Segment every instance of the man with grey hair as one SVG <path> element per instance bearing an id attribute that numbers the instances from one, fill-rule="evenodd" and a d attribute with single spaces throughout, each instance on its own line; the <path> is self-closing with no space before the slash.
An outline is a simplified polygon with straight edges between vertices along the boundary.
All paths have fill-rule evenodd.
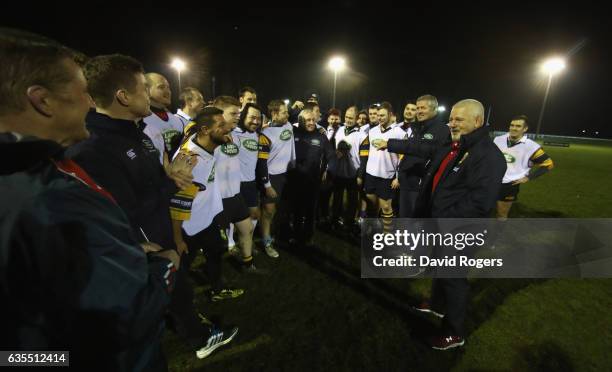
<path id="1" fill-rule="evenodd" d="M 299 125 L 294 131 L 295 153 L 295 167 L 288 172 L 288 190 L 291 202 L 291 209 L 293 213 L 293 226 L 294 238 L 299 246 L 311 246 L 314 232 L 314 218 L 317 198 L 321 187 L 321 181 L 325 181 L 327 177 L 335 173 L 336 165 L 336 155 L 333 147 L 325 134 L 320 133 L 316 128 L 316 116 L 312 109 L 306 108 L 298 115 Z"/>
<path id="2" fill-rule="evenodd" d="M 390 139 L 386 145 L 391 152 L 402 153 L 408 157 L 414 155 L 432 159 L 424 175 L 415 213 L 416 218 L 488 218 L 495 206 L 502 180 L 506 170 L 506 162 L 504 156 L 489 136 L 489 131 L 484 125 L 484 107 L 478 100 L 466 99 L 455 104 L 451 110 L 450 121 L 451 140 L 439 146 L 414 139 L 402 141 Z M 444 350 L 464 345 L 464 323 L 468 301 L 469 285 L 466 277 L 444 278 L 444 270 L 438 269 L 432 284 L 432 294 L 431 301 L 425 302 L 414 309 L 422 312 L 426 312 L 443 318 L 442 335 L 432 338 L 431 345 L 434 349 Z M 453 253 L 448 247 L 440 247 L 442 251 Z M 462 254 L 468 255 L 474 254 L 465 249 Z M 435 251 L 434 255 L 438 256 L 439 252 Z"/>
<path id="3" fill-rule="evenodd" d="M 438 103 L 436 97 L 427 93 L 417 98 L 416 103 L 416 121 L 410 125 L 411 131 L 408 135 L 408 138 L 433 146 L 440 146 L 449 139 L 450 131 L 443 116 L 437 112 Z M 399 217 L 406 218 L 412 217 L 420 187 L 421 181 L 425 171 L 425 166 L 431 158 L 419 156 L 403 156 L 399 164 L 398 177 L 400 186 Z M 405 145 L 408 142 L 400 142 Z"/>

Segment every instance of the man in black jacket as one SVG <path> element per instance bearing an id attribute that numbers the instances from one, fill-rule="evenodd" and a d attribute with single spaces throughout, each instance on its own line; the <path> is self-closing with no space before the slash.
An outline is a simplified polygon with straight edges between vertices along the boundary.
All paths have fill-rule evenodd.
<path id="1" fill-rule="evenodd" d="M 151 241 L 166 248 L 177 249 L 170 214 L 170 199 L 178 190 L 178 186 L 189 186 L 191 182 L 191 170 L 196 162 L 184 155 L 171 163 L 167 169 L 170 175 L 177 176 L 174 182 L 169 178 L 159 160 L 159 153 L 149 137 L 143 131 L 145 124 L 141 119 L 150 113 L 146 82 L 141 64 L 133 58 L 117 54 L 93 57 L 85 66 L 85 75 L 89 85 L 88 89 L 96 104 L 96 110 L 89 113 L 86 119 L 88 129 L 91 134 L 90 138 L 71 147 L 67 154 L 80 165 L 98 182 L 113 195 L 118 205 L 124 210 L 141 243 Z M 208 330 L 202 325 L 193 306 L 193 290 L 188 280 L 189 265 L 184 265 L 178 273 L 176 290 L 173 295 L 170 310 L 178 333 L 193 350 L 201 349 L 210 335 Z"/>
<path id="2" fill-rule="evenodd" d="M 314 230 L 314 217 L 317 201 L 321 185 L 321 173 L 323 173 L 323 180 L 327 179 L 328 173 L 334 174 L 336 165 L 336 154 L 327 137 L 316 129 L 316 115 L 311 109 L 303 109 L 299 116 L 299 127 L 295 129 L 294 134 L 296 153 L 296 167 L 290 171 L 289 179 L 291 200 L 294 219 L 294 231 L 296 240 L 303 245 L 310 245 Z"/>
<path id="3" fill-rule="evenodd" d="M 501 182 L 506 170 L 505 158 L 490 138 L 488 129 L 484 126 L 484 109 L 481 103 L 475 100 L 467 99 L 459 102 L 453 106 L 450 117 L 451 141 L 441 147 L 413 139 L 405 141 L 389 140 L 386 145 L 390 152 L 402 153 L 408 156 L 413 154 L 432 159 L 423 178 L 414 217 L 423 218 L 488 218 L 495 206 Z M 441 350 L 462 346 L 465 338 L 464 327 L 469 289 L 467 278 L 435 278 L 432 285 L 432 302 L 423 304 L 416 310 L 432 313 L 439 316 L 445 313 L 443 323 L 443 335 L 432 339 L 432 347 Z"/>
<path id="4" fill-rule="evenodd" d="M 436 97 L 429 95 L 423 95 L 417 99 L 416 103 L 417 113 L 417 121 L 411 124 L 411 133 L 409 137 L 435 146 L 440 146 L 449 140 L 450 135 L 450 131 L 443 118 L 437 111 L 438 103 Z M 430 159 L 426 157 L 416 156 L 404 156 L 400 162 L 398 174 L 400 185 L 400 196 L 399 209 L 401 218 L 406 218 L 411 217 L 415 207 L 421 181 L 425 171 L 425 165 Z"/>
<path id="5" fill-rule="evenodd" d="M 0 82 L 0 159 L 0 237 L 0 346 L 7 350 L 70 350 L 70 367 L 77 370 L 130 371 L 140 370 L 161 371 L 168 370 L 161 349 L 163 319 L 179 258 L 173 250 L 151 253 L 161 248 L 150 244 L 139 244 L 125 216 L 111 195 L 75 163 L 64 157 L 64 147 L 89 137 L 83 121 L 92 101 L 86 91 L 86 81 L 72 51 L 54 42 L 35 35 L 0 28 Z"/>

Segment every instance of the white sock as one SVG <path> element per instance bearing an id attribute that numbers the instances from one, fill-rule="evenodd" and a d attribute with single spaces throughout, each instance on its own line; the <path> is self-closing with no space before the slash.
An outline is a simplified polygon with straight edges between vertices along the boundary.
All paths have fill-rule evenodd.
<path id="1" fill-rule="evenodd" d="M 227 231 L 228 242 L 228 246 L 231 247 L 236 245 L 233 237 L 234 233 L 234 224 L 230 223 L 229 229 Z"/>

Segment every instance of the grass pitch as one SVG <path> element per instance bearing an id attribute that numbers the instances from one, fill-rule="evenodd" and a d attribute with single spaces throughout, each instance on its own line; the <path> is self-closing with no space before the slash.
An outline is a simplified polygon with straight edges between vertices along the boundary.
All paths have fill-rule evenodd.
<path id="1" fill-rule="evenodd" d="M 360 279 L 360 248 L 318 231 L 316 238 L 317 248 L 309 251 L 281 249 L 279 259 L 273 260 L 262 254 L 256 257 L 257 265 L 270 270 L 272 275 L 263 277 L 241 276 L 228 261 L 224 273 L 233 286 L 245 288 L 247 293 L 237 299 L 212 304 L 204 295 L 205 288 L 196 263 L 193 268 L 196 287 L 196 306 L 206 316 L 218 322 L 237 325 L 241 328 L 236 340 L 203 360 L 198 360 L 171 331 L 166 333 L 164 345 L 171 371 L 271 371 L 284 370 L 297 371 L 328 370 L 356 371 L 457 370 L 558 370 L 612 370 L 612 279 L 582 279 L 544 280 L 516 279 L 472 280 L 471 302 L 467 322 L 468 336 L 465 347 L 452 351 L 441 352 L 430 349 L 424 342 L 424 337 L 438 325 L 437 319 L 413 313 L 409 307 L 429 292 L 430 280 Z M 544 147 L 556 164 L 551 173 L 522 186 L 518 201 L 511 211 L 511 217 L 612 218 L 612 147 L 573 145 L 568 148 Z"/>

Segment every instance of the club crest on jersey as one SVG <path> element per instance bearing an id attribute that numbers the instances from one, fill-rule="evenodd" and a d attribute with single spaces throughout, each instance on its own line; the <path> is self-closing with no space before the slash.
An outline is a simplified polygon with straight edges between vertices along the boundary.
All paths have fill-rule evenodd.
<path id="1" fill-rule="evenodd" d="M 239 150 L 237 146 L 233 143 L 226 143 L 221 146 L 221 151 L 225 154 L 232 157 L 237 155 L 239 152 Z"/>
<path id="2" fill-rule="evenodd" d="M 427 134 L 424 134 L 423 138 L 429 140 L 431 140 L 435 137 L 431 134 L 429 133 L 425 133 Z"/>
<path id="3" fill-rule="evenodd" d="M 378 148 L 384 143 L 384 139 L 380 139 L 381 138 L 377 139 L 373 139 L 375 140 L 371 141 L 371 145 L 376 148 Z"/>
<path id="4" fill-rule="evenodd" d="M 286 129 L 282 131 L 279 138 L 284 141 L 285 141 L 289 140 L 292 136 L 292 131 L 288 129 Z"/>
<path id="5" fill-rule="evenodd" d="M 516 161 L 515 157 L 510 154 L 507 153 L 503 153 L 503 154 L 505 158 L 507 163 L 514 163 Z"/>
<path id="6" fill-rule="evenodd" d="M 258 151 L 259 147 L 258 146 L 258 142 L 253 139 L 247 139 L 243 141 L 242 142 L 242 146 L 248 150 L 251 151 Z"/>

